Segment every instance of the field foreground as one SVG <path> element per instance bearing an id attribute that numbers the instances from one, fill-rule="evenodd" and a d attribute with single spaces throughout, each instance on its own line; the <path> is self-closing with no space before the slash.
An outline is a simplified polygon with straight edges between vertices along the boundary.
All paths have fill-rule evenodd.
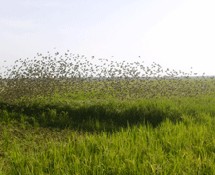
<path id="1" fill-rule="evenodd" d="M 214 134 L 215 114 L 215 100 L 211 97 L 205 97 L 164 99 L 132 100 L 122 102 L 111 100 L 110 102 L 97 100 L 87 101 L 83 104 L 78 100 L 74 103 L 67 101 L 66 105 L 61 103 L 57 105 L 55 101 L 45 101 L 33 100 L 32 103 L 18 102 L 15 104 L 9 104 L 1 103 L 0 144 L 0 174 L 215 174 L 215 138 Z"/>
<path id="2" fill-rule="evenodd" d="M 145 125 L 129 127 L 113 133 L 104 132 L 96 133 L 83 133 L 66 129 L 63 130 L 49 129 L 37 127 L 25 126 L 13 123 L 7 124 L 1 124 L 0 129 L 1 133 L 0 138 L 0 174 L 215 174 L 215 169 L 214 165 L 215 161 L 215 156 L 214 152 L 215 148 L 214 126 L 215 122 L 214 118 L 208 115 L 202 115 L 198 120 L 192 119 L 187 116 L 183 122 L 173 123 L 166 119 L 161 125 L 155 128 Z"/>

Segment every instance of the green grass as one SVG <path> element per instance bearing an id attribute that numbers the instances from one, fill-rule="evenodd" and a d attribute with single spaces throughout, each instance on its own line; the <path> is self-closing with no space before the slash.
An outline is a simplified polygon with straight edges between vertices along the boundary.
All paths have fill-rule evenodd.
<path id="1" fill-rule="evenodd" d="M 23 127 L 22 125 L 13 123 L 7 124 L 1 124 L 0 171 L 1 174 L 90 174 L 181 174 L 215 174 L 215 138 L 214 134 L 215 130 L 214 126 L 215 119 L 209 115 L 205 114 L 201 114 L 198 118 L 192 118 L 188 116 L 183 116 L 183 121 L 174 123 L 167 119 L 155 128 L 149 125 L 144 125 L 122 128 L 117 132 L 110 133 L 106 132 L 96 132 L 92 133 L 84 132 L 79 132 L 68 129 L 61 130 L 27 126 Z"/>
<path id="2" fill-rule="evenodd" d="M 29 101 L 18 100 L 13 103 L 6 103 L 2 101 L 0 105 L 0 174 L 57 174 L 150 174 L 215 174 L 215 138 L 214 133 L 215 117 L 215 101 L 213 96 L 181 97 L 147 99 L 125 100 L 121 101 L 117 99 L 84 99 L 81 97 L 74 100 L 65 96 L 59 96 L 57 95 L 52 98 L 34 98 Z"/>

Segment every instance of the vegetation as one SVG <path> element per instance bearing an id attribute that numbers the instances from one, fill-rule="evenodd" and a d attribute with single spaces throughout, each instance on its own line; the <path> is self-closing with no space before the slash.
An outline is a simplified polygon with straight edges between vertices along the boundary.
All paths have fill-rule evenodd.
<path id="1" fill-rule="evenodd" d="M 14 65 L 0 75 L 0 174 L 137 174 L 215 174 L 215 138 L 214 134 L 215 114 L 215 82 L 214 77 L 199 76 L 192 72 L 188 73 L 163 68 L 158 64 L 154 63 L 150 66 L 146 66 L 142 63 L 115 62 L 102 59 L 98 61 L 89 61 L 86 57 L 72 54 L 68 51 L 63 56 L 57 52 L 53 57 L 49 52 L 47 56 L 38 53 L 36 58 L 16 61 Z"/>

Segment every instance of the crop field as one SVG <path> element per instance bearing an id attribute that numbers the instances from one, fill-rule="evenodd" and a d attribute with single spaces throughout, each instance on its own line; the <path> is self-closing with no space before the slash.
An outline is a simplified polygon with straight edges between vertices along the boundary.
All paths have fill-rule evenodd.
<path id="1" fill-rule="evenodd" d="M 163 174 L 215 174 L 215 77 L 199 75 L 192 71 L 188 73 L 178 70 L 164 69 L 161 65 L 154 63 L 148 66 L 141 62 L 120 62 L 103 59 L 96 60 L 92 56 L 90 60 L 83 56 L 71 54 L 68 50 L 65 54 L 58 53 L 45 55 L 38 53 L 34 59 L 20 59 L 0 73 L 0 174 L 8 174 L 39 175 L 46 174 L 103 175 Z"/>

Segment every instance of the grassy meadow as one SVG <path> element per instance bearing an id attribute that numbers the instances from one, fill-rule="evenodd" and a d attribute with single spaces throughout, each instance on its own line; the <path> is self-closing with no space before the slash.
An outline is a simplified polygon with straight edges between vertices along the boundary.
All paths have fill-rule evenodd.
<path id="1" fill-rule="evenodd" d="M 215 174 L 215 81 L 214 77 L 200 76 L 193 72 L 185 72 L 162 68 L 159 64 L 154 63 L 150 66 L 146 66 L 142 63 L 136 62 L 115 62 L 102 59 L 96 63 L 90 62 L 86 57 L 72 54 L 69 51 L 62 55 L 58 53 L 45 55 L 39 54 L 33 59 L 18 60 L 0 76 L 0 174 L 21 174 L 25 175 L 60 174 L 71 175 L 94 174 L 103 175 L 133 174 Z"/>

